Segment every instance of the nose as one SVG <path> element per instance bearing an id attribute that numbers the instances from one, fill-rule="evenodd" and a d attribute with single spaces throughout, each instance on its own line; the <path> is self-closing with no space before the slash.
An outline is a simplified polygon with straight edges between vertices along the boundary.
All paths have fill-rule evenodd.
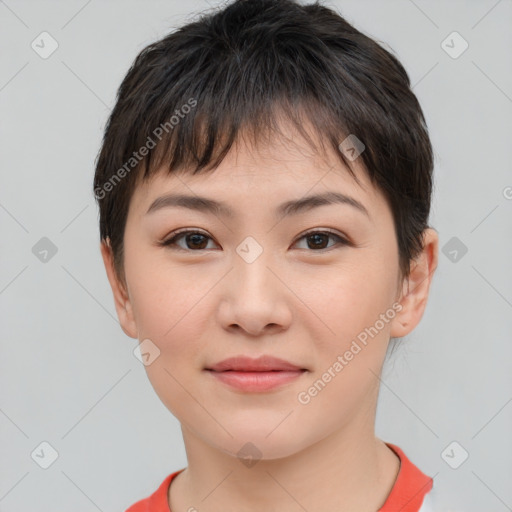
<path id="1" fill-rule="evenodd" d="M 289 327 L 292 317 L 291 307 L 292 293 L 280 277 L 268 254 L 265 251 L 251 263 L 236 255 L 233 261 L 233 267 L 223 281 L 221 289 L 221 298 L 218 311 L 219 319 L 224 329 L 234 332 L 240 330 L 253 337 L 267 335 L 285 330 Z"/>

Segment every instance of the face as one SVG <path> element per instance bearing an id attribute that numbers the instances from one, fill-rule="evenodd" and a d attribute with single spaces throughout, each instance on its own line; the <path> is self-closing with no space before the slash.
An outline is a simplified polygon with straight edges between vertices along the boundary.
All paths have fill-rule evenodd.
<path id="1" fill-rule="evenodd" d="M 274 145 L 257 149 L 238 145 L 215 171 L 199 175 L 158 173 L 153 180 L 137 188 L 130 205 L 124 237 L 126 289 L 120 288 L 112 273 L 111 256 L 104 246 L 102 250 L 123 331 L 150 347 L 146 372 L 158 396 L 186 429 L 209 446 L 234 456 L 249 441 L 268 459 L 289 456 L 345 428 L 372 432 L 380 373 L 390 336 L 401 337 L 414 328 L 421 318 L 436 253 L 435 239 L 428 245 L 431 254 L 416 266 L 418 287 L 407 296 L 407 284 L 399 281 L 399 255 L 391 210 L 380 192 L 371 185 L 358 158 L 353 165 L 362 185 L 357 184 L 334 154 L 321 158 L 305 144 L 276 141 Z M 264 390 L 237 389 L 206 369 L 233 355 L 255 358 L 265 354 L 288 361 L 302 370 L 277 386 Z M 176 205 L 157 199 L 178 194 L 195 198 L 199 196 L 222 203 L 223 208 L 214 212 Z M 351 198 L 341 202 L 306 203 L 307 207 L 279 210 L 286 203 L 332 192 Z"/>

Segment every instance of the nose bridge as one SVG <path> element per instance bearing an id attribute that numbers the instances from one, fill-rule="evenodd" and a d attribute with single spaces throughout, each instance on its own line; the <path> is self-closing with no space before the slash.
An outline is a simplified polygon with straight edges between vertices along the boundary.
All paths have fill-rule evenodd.
<path id="1" fill-rule="evenodd" d="M 275 278 L 268 267 L 271 267 L 274 260 L 273 255 L 270 248 L 266 248 L 261 244 L 252 236 L 248 236 L 236 247 L 236 255 L 234 259 L 235 273 L 235 279 L 240 287 L 253 294 L 259 294 L 264 290 L 270 291 L 273 287 L 270 281 Z"/>
<path id="2" fill-rule="evenodd" d="M 236 325 L 252 335 L 259 335 L 268 326 L 279 329 L 286 328 L 291 320 L 291 313 L 286 305 L 285 288 L 280 281 L 274 274 L 275 259 L 271 249 L 266 249 L 252 237 L 247 237 L 236 248 L 236 252 L 233 256 L 233 268 L 223 293 L 224 297 L 220 310 L 221 320 L 225 328 Z"/>

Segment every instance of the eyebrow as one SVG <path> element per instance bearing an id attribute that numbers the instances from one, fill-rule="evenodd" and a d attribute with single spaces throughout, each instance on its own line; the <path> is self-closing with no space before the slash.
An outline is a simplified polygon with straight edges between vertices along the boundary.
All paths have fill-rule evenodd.
<path id="1" fill-rule="evenodd" d="M 147 210 L 146 215 L 164 208 L 175 207 L 180 207 L 226 217 L 231 218 L 235 216 L 235 212 L 225 204 L 210 198 L 180 194 L 169 194 L 156 198 Z M 363 213 L 370 219 L 370 214 L 363 204 L 354 198 L 338 192 L 329 191 L 325 193 L 305 197 L 295 200 L 291 200 L 283 203 L 276 208 L 276 216 L 285 216 L 296 215 L 323 205 L 340 204 L 348 205 Z"/>

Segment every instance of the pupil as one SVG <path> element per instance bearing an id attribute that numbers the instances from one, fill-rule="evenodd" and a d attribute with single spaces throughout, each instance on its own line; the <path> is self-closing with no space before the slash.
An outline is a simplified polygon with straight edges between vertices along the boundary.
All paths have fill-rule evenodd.
<path id="1" fill-rule="evenodd" d="M 319 246 L 317 242 L 319 241 L 318 238 L 321 238 L 325 236 L 321 234 L 314 234 L 310 236 L 311 239 L 315 239 L 316 240 L 314 243 L 315 247 Z M 321 246 L 321 241 L 320 244 Z"/>
<path id="2" fill-rule="evenodd" d="M 192 244 L 195 245 L 201 242 L 201 237 L 205 238 L 204 237 L 204 236 L 200 234 L 194 234 L 190 235 L 190 237 L 192 240 Z M 199 247 L 202 248 L 204 247 Z M 198 239 L 199 237 L 199 241 Z"/>

